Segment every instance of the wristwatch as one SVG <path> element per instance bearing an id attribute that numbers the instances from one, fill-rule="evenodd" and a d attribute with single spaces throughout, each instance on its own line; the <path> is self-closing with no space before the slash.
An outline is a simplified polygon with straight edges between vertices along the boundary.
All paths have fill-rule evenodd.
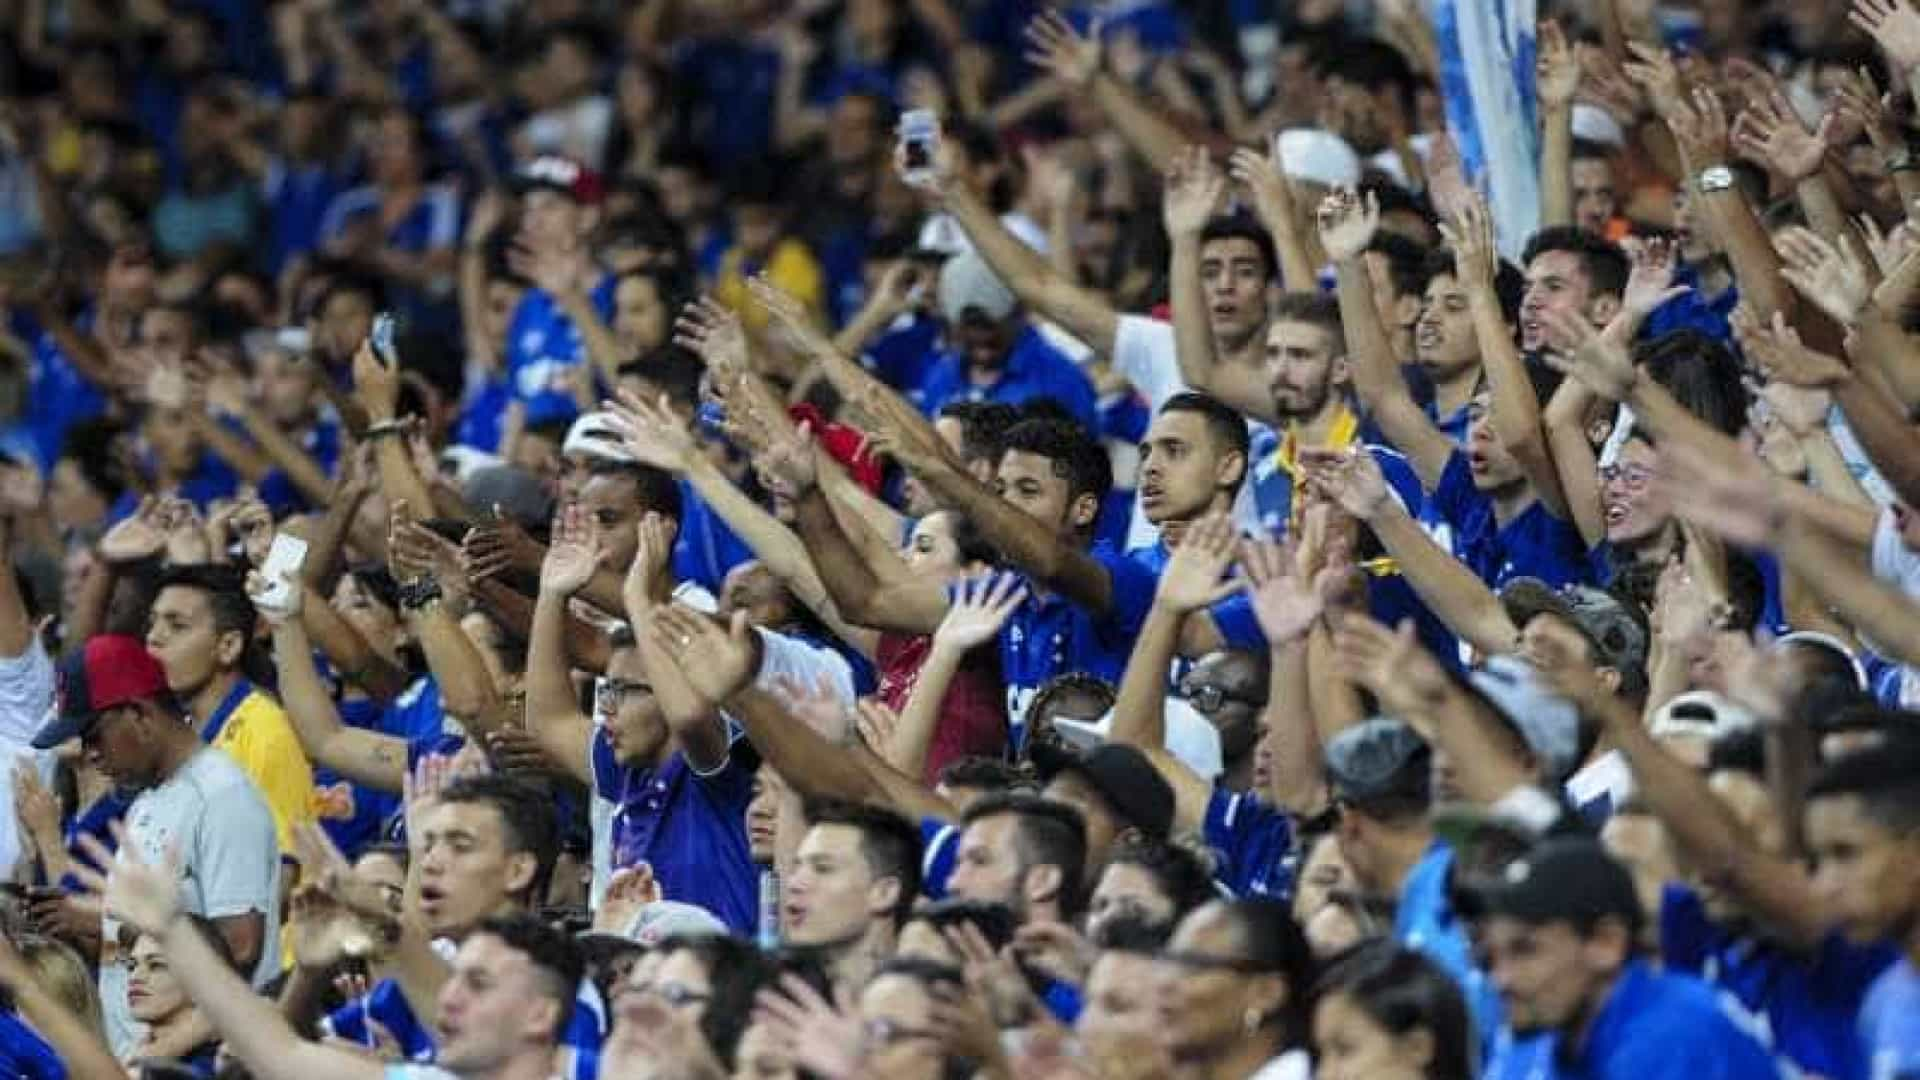
<path id="1" fill-rule="evenodd" d="M 401 608 L 406 611 L 417 611 L 442 598 L 443 592 L 439 582 L 430 577 L 425 577 L 400 583 L 398 587 L 398 598 Z"/>
<path id="2" fill-rule="evenodd" d="M 1736 178 L 1732 169 L 1724 165 L 1717 165 L 1706 168 L 1699 173 L 1696 181 L 1698 189 L 1703 193 L 1712 193 L 1730 190 L 1735 186 Z"/>

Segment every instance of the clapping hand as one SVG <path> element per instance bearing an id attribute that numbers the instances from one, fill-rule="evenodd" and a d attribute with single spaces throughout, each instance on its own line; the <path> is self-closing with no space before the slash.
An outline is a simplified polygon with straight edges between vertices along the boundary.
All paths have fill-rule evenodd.
<path id="1" fill-rule="evenodd" d="M 598 566 L 600 553 L 598 540 L 585 510 L 577 505 L 569 505 L 561 514 L 553 530 L 552 543 L 543 562 L 540 581 L 542 591 L 568 598 L 585 586 Z"/>

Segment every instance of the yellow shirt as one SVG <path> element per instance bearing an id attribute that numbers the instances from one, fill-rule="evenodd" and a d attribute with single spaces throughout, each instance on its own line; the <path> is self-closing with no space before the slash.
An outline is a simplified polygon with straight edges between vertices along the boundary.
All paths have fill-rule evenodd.
<path id="1" fill-rule="evenodd" d="M 226 752 L 250 778 L 273 814 L 281 855 L 290 856 L 293 850 L 292 825 L 313 819 L 311 804 L 315 785 L 311 766 L 286 715 L 277 701 L 243 681 L 237 685 L 202 729 L 203 736 L 212 729 L 211 745 Z"/>
<path id="2" fill-rule="evenodd" d="M 779 242 L 760 270 L 776 286 L 798 300 L 820 326 L 825 324 L 826 281 L 823 269 L 803 242 L 790 237 Z M 714 295 L 719 302 L 738 314 L 748 332 L 758 334 L 766 328 L 769 316 L 747 291 L 746 254 L 736 246 L 725 253 L 715 279 Z"/>

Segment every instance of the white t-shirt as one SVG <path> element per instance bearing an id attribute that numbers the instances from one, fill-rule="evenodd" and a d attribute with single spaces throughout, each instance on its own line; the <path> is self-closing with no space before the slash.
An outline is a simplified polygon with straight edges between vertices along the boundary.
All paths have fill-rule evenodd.
<path id="1" fill-rule="evenodd" d="M 12 775 L 15 762 L 23 756 L 38 758 L 31 745 L 32 738 L 48 719 L 55 700 L 55 671 L 37 634 L 22 655 L 0 658 L 0 816 L 0 870 L 11 869 L 19 860 L 22 850 L 17 822 L 13 816 Z"/>
<path id="2" fill-rule="evenodd" d="M 1908 547 L 1901 537 L 1892 510 L 1882 510 L 1876 527 L 1872 547 L 1872 568 L 1876 578 L 1898 587 L 1908 598 L 1920 600 L 1920 554 Z M 1920 671 L 1910 665 L 1903 665 L 1901 671 L 1900 705 L 1906 708 L 1920 707 Z"/>
<path id="3" fill-rule="evenodd" d="M 178 851 L 185 911 L 212 919 L 261 912 L 265 917 L 261 953 L 252 976 L 255 987 L 263 985 L 280 969 L 278 942 L 280 860 L 272 814 L 245 772 L 223 750 L 202 747 L 164 782 L 139 794 L 124 815 L 128 843 L 149 863 L 163 862 L 170 848 Z M 126 1008 L 126 969 L 121 963 L 101 967 L 100 990 L 109 1039 L 117 1055 L 123 1055 L 137 1040 L 138 1025 Z M 109 917 L 103 921 L 103 935 L 107 941 L 117 940 L 119 924 Z"/>

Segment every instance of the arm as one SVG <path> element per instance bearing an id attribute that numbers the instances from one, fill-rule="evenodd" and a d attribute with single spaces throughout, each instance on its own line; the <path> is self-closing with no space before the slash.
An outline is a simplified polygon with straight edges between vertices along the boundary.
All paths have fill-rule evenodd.
<path id="1" fill-rule="evenodd" d="M 1497 436 L 1525 471 L 1541 501 L 1553 515 L 1564 518 L 1569 509 L 1542 426 L 1540 405 L 1513 339 L 1495 288 L 1498 259 L 1491 217 L 1484 202 L 1476 196 L 1469 198 L 1458 221 L 1454 226 L 1441 225 L 1454 254 L 1458 275 L 1467 286 L 1475 330 L 1492 398 L 1492 425 Z"/>
<path id="2" fill-rule="evenodd" d="M 1376 305 L 1372 281 L 1365 262 L 1365 252 L 1378 226 L 1378 201 L 1369 194 L 1364 205 L 1350 192 L 1336 192 L 1323 202 L 1318 217 L 1322 245 L 1336 264 L 1338 299 L 1353 383 L 1360 399 L 1389 442 L 1408 456 L 1425 491 L 1434 491 L 1455 448 L 1451 440 L 1439 430 L 1414 401 L 1400 372 Z"/>
<path id="3" fill-rule="evenodd" d="M 548 566 L 555 569 L 543 572 L 542 585 L 534 610 L 526 667 L 526 725 L 547 754 L 564 765 L 570 775 L 583 784 L 593 785 L 591 754 L 593 731 L 591 720 L 578 710 L 576 690 L 568 673 L 563 640 L 569 591 L 562 589 L 569 582 L 558 575 L 580 569 L 576 561 L 591 562 L 591 548 L 578 553 L 557 543 L 548 555 Z"/>
<path id="4" fill-rule="evenodd" d="M 1186 140 L 1177 127 L 1116 78 L 1102 70 L 1102 47 L 1099 41 L 1079 35 L 1062 15 L 1051 11 L 1038 16 L 1028 25 L 1029 60 L 1066 85 L 1070 94 L 1089 97 L 1130 148 L 1156 170 L 1166 170 Z"/>
<path id="5" fill-rule="evenodd" d="M 243 398 L 237 403 L 241 407 L 231 414 L 239 420 L 252 441 L 256 454 L 265 454 L 268 467 L 249 480 L 256 483 L 273 466 L 279 467 L 305 500 L 314 506 L 328 506 L 336 494 L 336 487 L 319 465 L 289 434 L 273 423 L 249 402 Z M 222 427 L 217 423 L 208 423 L 209 429 Z M 222 429 L 223 438 L 232 438 Z"/>
<path id="6" fill-rule="evenodd" d="M 936 629 L 947 608 L 943 593 L 936 583 L 913 579 L 883 585 L 864 558 L 848 541 L 833 512 L 818 488 L 807 488 L 796 498 L 796 525 L 825 588 L 846 619 L 855 624 L 906 633 L 927 634 Z M 811 455 L 810 447 L 798 452 Z"/>
<path id="7" fill-rule="evenodd" d="M 1541 227 L 1572 225 L 1574 221 L 1571 163 L 1573 139 L 1572 128 L 1572 109 L 1581 74 L 1579 63 L 1558 22 L 1548 20 L 1541 23 L 1537 33 L 1536 92 L 1542 129 L 1542 155 L 1540 169 Z"/>
<path id="8" fill-rule="evenodd" d="M 406 690 L 408 680 L 406 673 L 390 661 L 378 654 L 350 623 L 316 590 L 309 586 L 305 590 L 305 597 L 299 619 L 304 629 L 342 676 L 360 687 L 377 700 L 390 702 Z"/>
<path id="9" fill-rule="evenodd" d="M 1208 317 L 1201 266 L 1201 234 L 1225 186 L 1203 152 L 1190 147 L 1168 173 L 1163 212 L 1172 250 L 1169 277 L 1178 362 L 1183 381 L 1219 398 L 1237 410 L 1270 422 L 1278 422 L 1271 394 L 1260 371 L 1219 361 Z"/>
<path id="10" fill-rule="evenodd" d="M 833 744 L 790 715 L 775 695 L 750 687 L 726 701 L 727 712 L 739 722 L 767 762 L 798 791 L 809 797 L 832 797 L 887 806 L 914 820 L 925 817 L 954 818 L 954 808 L 918 781 L 897 772 L 862 747 L 841 747 Z"/>
<path id="11" fill-rule="evenodd" d="M 4 558 L 5 564 L 0 566 L 0 656 L 13 658 L 23 656 L 33 644 L 35 630 L 19 588 L 17 576 L 12 571 L 11 559 L 17 520 L 11 513 L 0 518 L 0 558 Z"/>
<path id="12" fill-rule="evenodd" d="M 1741 290 L 1742 300 L 1766 320 L 1776 312 L 1792 312 L 1793 297 L 1780 273 L 1780 263 L 1762 223 L 1737 184 L 1718 191 L 1701 191 L 1698 178 L 1705 169 L 1729 162 L 1729 129 L 1722 105 L 1713 91 L 1696 91 L 1691 109 L 1683 104 L 1669 112 L 1666 119 L 1681 149 L 1690 197 L 1698 200 L 1721 240 Z"/>
<path id="13" fill-rule="evenodd" d="M 354 781 L 382 791 L 398 792 L 403 788 L 407 756 L 406 742 L 396 737 L 350 727 L 343 723 L 312 661 L 312 643 L 301 620 L 293 616 L 273 627 L 273 650 L 283 707 L 302 746 L 314 762 Z"/>
<path id="14" fill-rule="evenodd" d="M 959 582 L 953 604 L 933 636 L 931 646 L 888 746 L 888 762 L 903 774 L 916 777 L 924 775 L 925 763 L 952 680 L 969 653 L 995 640 L 1014 611 L 1028 597 L 1025 588 L 1018 586 L 1015 574 L 997 574 L 984 578 Z"/>
<path id="15" fill-rule="evenodd" d="M 1920 433 L 1900 414 L 1896 405 L 1876 386 L 1855 372 L 1834 387 L 1834 398 L 1871 462 L 1900 498 L 1909 505 L 1920 506 Z"/>
<path id="16" fill-rule="evenodd" d="M 1285 174 L 1277 146 L 1270 157 L 1246 148 L 1235 150 L 1229 161 L 1234 180 L 1248 189 L 1253 198 L 1256 215 L 1272 236 L 1280 264 L 1280 275 L 1283 286 L 1297 292 L 1317 289 L 1317 273 L 1320 263 L 1311 253 L 1297 213 L 1291 182 Z"/>
<path id="17" fill-rule="evenodd" d="M 1849 620 L 1860 634 L 1873 641 L 1878 650 L 1907 664 L 1920 664 L 1920 607 L 1899 589 L 1878 580 L 1830 536 L 1791 517 L 1777 540 L 1779 554 L 1823 600 Z"/>
<path id="18" fill-rule="evenodd" d="M 75 1080 L 122 1080 L 128 1073 L 100 1037 L 65 1005 L 43 988 L 32 970 L 10 942 L 0 940 L 0 988 L 7 992 L 18 1015 L 46 1040 L 57 1053 L 69 1076 Z"/>

